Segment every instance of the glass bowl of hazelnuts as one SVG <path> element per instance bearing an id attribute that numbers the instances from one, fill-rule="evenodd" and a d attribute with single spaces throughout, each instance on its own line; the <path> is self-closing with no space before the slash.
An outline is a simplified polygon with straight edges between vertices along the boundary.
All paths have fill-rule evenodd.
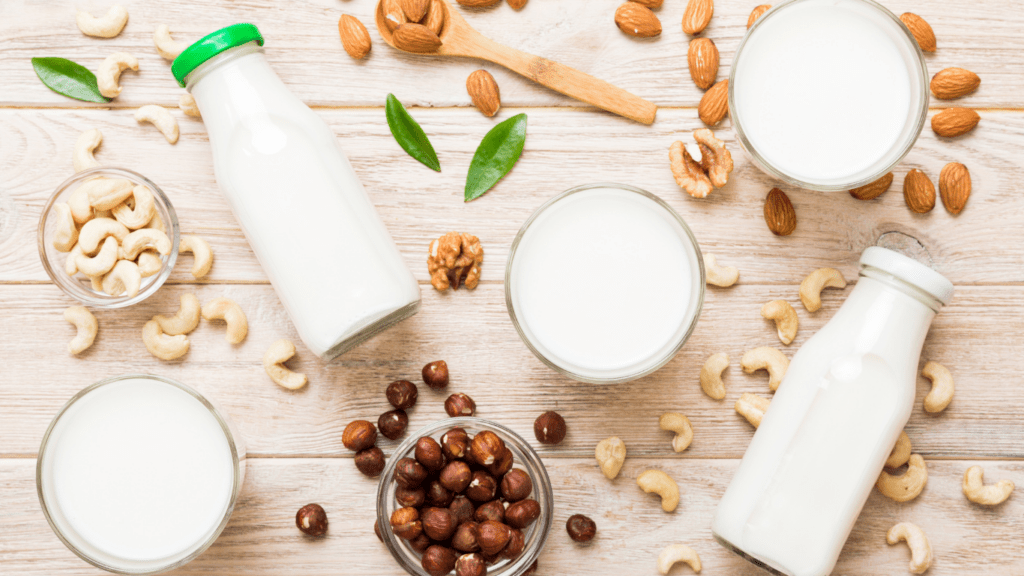
<path id="1" fill-rule="evenodd" d="M 523 576 L 532 573 L 551 528 L 553 515 L 553 495 L 550 481 L 540 457 L 524 439 L 510 429 L 491 421 L 473 417 L 458 417 L 435 422 L 412 435 L 396 449 L 382 475 L 377 494 L 377 532 L 399 565 L 414 576 L 443 576 L 454 572 L 455 576 Z"/>

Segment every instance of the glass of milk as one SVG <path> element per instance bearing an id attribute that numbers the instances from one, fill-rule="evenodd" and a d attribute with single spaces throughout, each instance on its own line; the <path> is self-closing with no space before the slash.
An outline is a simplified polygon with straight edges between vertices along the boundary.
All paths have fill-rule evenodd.
<path id="1" fill-rule="evenodd" d="M 718 507 L 711 530 L 721 544 L 774 573 L 792 576 L 823 576 L 831 572 L 849 534 L 914 406 L 920 352 L 934 316 L 952 297 L 953 285 L 943 276 L 915 260 L 885 248 L 871 247 L 862 254 L 860 277 L 846 301 L 824 327 L 802 346 L 792 361 Z"/>
<path id="2" fill-rule="evenodd" d="M 244 476 L 245 448 L 224 415 L 194 389 L 170 379 L 149 375 L 125 375 L 101 381 L 77 393 L 57 415 L 44 435 L 37 462 L 36 479 L 40 504 L 52 529 L 67 547 L 90 564 L 118 574 L 155 574 L 186 564 L 207 549 L 225 528 L 239 495 Z"/>
<path id="3" fill-rule="evenodd" d="M 506 269 L 505 285 L 507 309 L 516 328 L 528 348 L 549 367 L 576 380 L 593 383 L 616 383 L 637 379 L 662 367 L 680 350 L 694 329 L 704 301 L 705 273 L 699 245 L 683 219 L 658 196 L 624 184 L 601 183 L 575 187 L 547 201 L 526 221 L 513 242 Z"/>
<path id="4" fill-rule="evenodd" d="M 794 186 L 824 191 L 846 190 L 872 182 L 892 169 L 910 151 L 925 122 L 929 102 L 928 71 L 922 52 L 909 30 L 894 14 L 872 0 L 790 0 L 777 5 L 757 19 L 738 46 L 729 81 L 729 110 L 738 141 L 761 170 Z"/>

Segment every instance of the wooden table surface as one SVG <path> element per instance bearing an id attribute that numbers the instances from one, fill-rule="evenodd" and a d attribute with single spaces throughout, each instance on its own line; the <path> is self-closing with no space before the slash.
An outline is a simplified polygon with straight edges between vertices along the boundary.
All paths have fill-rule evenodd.
<path id="1" fill-rule="evenodd" d="M 885 531 L 898 521 L 912 521 L 926 530 L 936 555 L 930 574 L 1024 574 L 1024 496 L 989 510 L 966 501 L 959 486 L 966 467 L 981 463 L 989 481 L 1007 478 L 1024 487 L 1024 395 L 1019 374 L 1024 333 L 1024 168 L 1024 7 L 1008 0 L 885 1 L 892 12 L 917 11 L 935 28 L 939 49 L 926 57 L 931 73 L 952 65 L 971 69 L 983 78 L 980 90 L 958 102 L 932 101 L 933 109 L 956 105 L 980 109 L 982 122 L 970 135 L 953 140 L 938 138 L 928 128 L 897 171 L 893 188 L 875 202 L 784 187 L 798 211 L 799 227 L 791 237 L 773 237 L 761 218 L 764 195 L 776 183 L 749 163 L 736 145 L 728 120 L 718 129 L 737 162 L 729 184 L 703 201 L 693 200 L 676 186 L 668 168 L 667 147 L 701 125 L 695 110 L 701 94 L 688 77 L 685 36 L 680 29 L 684 0 L 667 0 L 658 13 L 666 30 L 659 39 L 639 40 L 624 36 L 612 22 L 618 0 L 533 0 L 519 13 L 504 4 L 486 10 L 459 9 L 473 26 L 497 40 L 587 71 L 659 104 L 658 120 L 650 128 L 591 109 L 486 64 L 501 86 L 504 108 L 491 120 L 470 107 L 464 80 L 480 63 L 402 55 L 384 44 L 372 26 L 373 50 L 364 61 L 353 61 L 342 50 L 335 24 L 344 11 L 370 25 L 373 0 L 209 0 L 123 0 L 132 16 L 122 35 L 105 41 L 78 32 L 71 2 L 3 0 L 0 11 L 0 574 L 98 574 L 61 544 L 44 521 L 35 492 L 35 456 L 46 425 L 70 396 L 100 378 L 131 372 L 151 372 L 186 382 L 224 406 L 249 445 L 248 476 L 232 520 L 216 544 L 178 574 L 398 574 L 400 570 L 371 532 L 376 481 L 358 474 L 340 436 L 346 423 L 388 410 L 383 388 L 395 378 L 415 379 L 425 362 L 446 358 L 452 373 L 451 390 L 471 394 L 484 417 L 501 421 L 532 440 L 532 420 L 544 410 L 557 410 L 568 420 L 568 438 L 558 447 L 539 447 L 555 487 L 555 526 L 540 561 L 541 574 L 654 574 L 656 554 L 669 543 L 687 543 L 701 555 L 705 574 L 753 575 L 760 572 L 714 543 L 709 530 L 715 508 L 754 431 L 731 407 L 741 392 L 769 393 L 764 375 L 747 376 L 737 359 L 755 345 L 779 346 L 773 327 L 759 316 L 760 304 L 779 297 L 797 303 L 797 285 L 812 269 L 831 265 L 855 280 L 858 255 L 882 233 L 898 229 L 921 240 L 938 270 L 956 283 L 956 297 L 934 322 L 922 358 L 947 365 L 956 379 L 956 396 L 945 413 L 925 414 L 920 402 L 930 387 L 922 377 L 907 433 L 928 464 L 929 482 L 920 497 L 903 505 L 872 493 L 840 559 L 835 574 L 906 574 L 907 546 L 886 546 Z M 152 45 L 153 28 L 167 22 L 178 39 L 191 39 L 242 20 L 261 27 L 270 63 L 292 90 L 331 125 L 422 287 L 423 306 L 419 314 L 327 365 L 301 347 L 294 368 L 309 374 L 309 387 L 290 393 L 270 382 L 261 366 L 262 353 L 276 338 L 299 340 L 216 186 L 205 126 L 175 108 L 181 91 Z M 741 270 L 741 283 L 730 289 L 709 289 L 700 325 L 682 352 L 656 374 L 628 384 L 604 387 L 573 382 L 544 367 L 521 343 L 505 311 L 502 282 L 506 255 L 519 226 L 544 200 L 572 186 L 595 181 L 625 182 L 658 194 L 688 220 L 703 248 Z M 102 129 L 101 163 L 135 169 L 158 183 L 174 201 L 184 233 L 199 234 L 212 244 L 216 262 L 208 278 L 193 282 L 187 255 L 155 297 L 125 311 L 96 311 L 101 330 L 93 348 L 76 358 L 66 352 L 74 330 L 61 315 L 74 302 L 49 281 L 38 260 L 35 235 L 40 209 L 58 183 L 72 174 L 71 154 L 79 132 Z M 204 323 L 191 336 L 192 350 L 178 361 L 162 362 L 146 353 L 140 327 L 154 314 L 174 311 L 183 292 L 235 298 L 247 312 L 251 332 L 241 346 L 225 343 L 222 327 Z M 104 107 L 67 99 L 46 89 L 33 74 L 30 57 L 63 56 L 93 69 L 116 49 L 136 54 L 142 69 L 122 75 L 123 95 Z M 479 201 L 462 203 L 464 176 L 478 141 L 495 122 L 522 111 L 530 116 L 525 153 L 511 174 Z M 481 285 L 473 292 L 438 293 L 430 287 L 425 261 L 429 241 L 450 229 L 479 234 L 486 252 Z M 965 211 L 955 218 L 940 206 L 927 215 L 910 213 L 899 190 L 906 171 L 919 167 L 934 180 L 946 162 L 962 161 L 971 171 L 975 190 Z M 390 91 L 407 104 L 435 144 L 444 172 L 432 173 L 402 152 L 387 130 L 382 103 Z M 755 0 L 719 0 L 707 34 L 721 48 L 724 79 Z M 681 505 L 670 515 L 634 485 L 640 470 L 662 468 L 681 484 Z M 606 481 L 593 462 L 594 445 L 611 434 L 625 440 L 630 455 L 618 479 Z M 151 127 L 135 123 L 133 110 L 151 102 L 169 107 L 180 123 L 181 139 L 172 147 Z M 705 357 L 720 351 L 731 354 L 724 402 L 702 394 L 697 376 Z M 696 433 L 692 447 L 676 455 L 656 421 L 668 409 L 688 414 Z M 309 501 L 323 504 L 331 521 L 327 538 L 305 538 L 294 526 L 294 512 Z M 829 319 L 850 289 L 825 293 L 823 310 L 811 315 L 797 305 L 802 327 L 789 355 Z M 420 403 L 410 412 L 410 431 L 443 417 L 443 395 L 421 386 Z M 561 526 L 573 512 L 595 518 L 599 537 L 587 547 L 572 543 Z M 609 262 L 610 281 L 640 282 L 644 271 Z M 107 2 L 83 0 L 82 7 L 102 14 Z"/>

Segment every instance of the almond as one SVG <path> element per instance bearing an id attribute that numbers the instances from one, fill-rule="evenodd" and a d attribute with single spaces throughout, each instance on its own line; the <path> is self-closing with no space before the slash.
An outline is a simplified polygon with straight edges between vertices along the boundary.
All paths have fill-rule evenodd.
<path id="1" fill-rule="evenodd" d="M 771 8 L 771 4 L 764 4 L 755 7 L 749 15 L 747 25 L 747 29 L 751 28 L 754 23 L 757 19 Z"/>
<path id="2" fill-rule="evenodd" d="M 913 13 L 908 12 L 901 15 L 900 19 L 908 28 L 916 40 L 921 49 L 926 52 L 936 52 L 936 39 L 933 31 L 930 25 L 921 17 Z"/>
<path id="3" fill-rule="evenodd" d="M 690 42 L 688 50 L 688 64 L 691 77 L 696 85 L 703 90 L 710 88 L 715 82 L 719 66 L 719 52 L 714 42 L 708 38 L 695 38 Z"/>
<path id="4" fill-rule="evenodd" d="M 420 22 L 426 16 L 432 0 L 400 0 L 401 5 L 404 13 L 410 22 Z"/>
<path id="5" fill-rule="evenodd" d="M 526 4 L 528 0 L 508 0 L 509 6 L 515 10 L 519 10 L 523 8 Z"/>
<path id="6" fill-rule="evenodd" d="M 972 188 L 970 175 L 966 166 L 960 163 L 954 162 L 944 166 L 940 173 L 939 180 L 939 190 L 942 201 L 947 210 L 954 215 L 959 214 L 964 208 L 969 198 Z"/>
<path id="7" fill-rule="evenodd" d="M 689 0 L 683 15 L 682 23 L 682 27 L 685 33 L 695 35 L 703 31 L 710 21 L 713 15 L 714 9 L 714 5 L 713 0 Z"/>
<path id="8" fill-rule="evenodd" d="M 371 38 L 365 26 L 356 18 L 350 15 L 344 14 L 340 17 L 338 24 L 339 33 L 345 51 L 354 59 L 361 59 L 367 55 L 371 48 Z"/>
<path id="9" fill-rule="evenodd" d="M 485 116 L 492 117 L 496 114 L 500 107 L 500 93 L 498 85 L 491 74 L 485 70 L 477 70 L 469 75 L 466 82 L 467 91 L 471 97 L 473 103 Z"/>
<path id="10" fill-rule="evenodd" d="M 936 196 L 934 185 L 924 173 L 917 169 L 912 169 L 906 176 L 903 183 L 904 197 L 906 203 L 911 210 L 916 213 L 926 213 L 932 210 L 935 206 Z"/>
<path id="11" fill-rule="evenodd" d="M 955 99 L 969 94 L 977 89 L 980 84 L 980 79 L 974 72 L 961 68 L 952 67 L 942 70 L 933 76 L 930 86 L 932 92 L 938 99 Z"/>
<path id="12" fill-rule="evenodd" d="M 848 191 L 853 197 L 859 200 L 871 200 L 876 198 L 887 191 L 893 181 L 894 177 L 893 173 L 890 172 L 880 178 L 868 184 Z"/>
<path id="13" fill-rule="evenodd" d="M 663 3 L 663 0 L 630 0 L 636 3 L 640 4 L 652 9 L 661 7 Z"/>
<path id="14" fill-rule="evenodd" d="M 433 32 L 440 37 L 446 19 L 445 4 L 441 0 L 437 1 L 431 2 L 424 24 Z"/>
<path id="15" fill-rule="evenodd" d="M 436 51 L 442 44 L 438 36 L 427 27 L 416 23 L 406 23 L 399 26 L 394 32 L 393 37 L 393 41 L 396 47 L 405 51 L 417 53 L 427 53 Z"/>
<path id="16" fill-rule="evenodd" d="M 725 117 L 728 112 L 728 78 L 715 84 L 704 94 L 699 103 L 698 108 L 698 114 L 701 120 L 709 126 L 715 126 Z"/>
<path id="17" fill-rule="evenodd" d="M 381 0 L 381 6 L 384 16 L 385 23 L 389 31 L 393 32 L 401 25 L 408 21 L 402 8 L 400 0 Z"/>
<path id="18" fill-rule="evenodd" d="M 625 33 L 632 36 L 645 38 L 659 36 L 663 30 L 659 19 L 650 9 L 640 3 L 632 2 L 626 2 L 615 11 L 615 24 Z"/>
<path id="19" fill-rule="evenodd" d="M 980 122 L 980 116 L 976 111 L 966 108 L 948 108 L 936 114 L 932 117 L 931 124 L 933 130 L 938 136 L 945 137 L 954 137 L 959 136 L 971 131 Z"/>
<path id="20" fill-rule="evenodd" d="M 791 234 L 795 231 L 797 223 L 795 210 L 791 202 L 786 194 L 778 188 L 773 188 L 767 195 L 764 206 L 764 217 L 769 229 L 776 235 L 781 236 L 787 236 Z"/>
<path id="21" fill-rule="evenodd" d="M 500 2 L 502 0 L 457 0 L 458 3 L 465 6 L 474 7 L 486 7 L 494 5 Z"/>

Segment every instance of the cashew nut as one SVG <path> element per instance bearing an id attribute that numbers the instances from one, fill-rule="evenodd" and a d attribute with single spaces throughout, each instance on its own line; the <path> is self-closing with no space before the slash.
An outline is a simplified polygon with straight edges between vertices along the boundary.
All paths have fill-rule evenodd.
<path id="1" fill-rule="evenodd" d="M 79 233 L 72 215 L 71 209 L 67 203 L 57 203 L 52 206 L 55 219 L 54 226 L 54 231 L 52 242 L 54 248 L 60 252 L 70 252 L 75 245 L 78 239 Z"/>
<path id="2" fill-rule="evenodd" d="M 175 144 L 179 137 L 179 129 L 176 121 L 167 109 L 157 105 L 146 105 L 139 108 L 134 115 L 135 120 L 140 123 L 145 122 L 149 122 L 155 126 L 164 136 L 167 141 L 171 144 Z"/>
<path id="3" fill-rule="evenodd" d="M 656 493 L 661 497 L 662 503 L 662 509 L 667 512 L 671 512 L 675 510 L 679 502 L 679 491 L 678 486 L 675 481 L 662 471 L 653 469 L 644 471 L 638 476 L 637 481 L 638 486 L 646 493 Z"/>
<path id="4" fill-rule="evenodd" d="M 673 566 L 677 563 L 682 562 L 687 564 L 695 573 L 699 573 L 702 567 L 698 554 L 688 546 L 680 544 L 674 544 L 668 546 L 662 550 L 658 557 L 658 570 L 660 574 L 667 575 Z"/>
<path id="5" fill-rule="evenodd" d="M 187 93 L 181 95 L 179 99 L 179 108 L 188 116 L 200 118 L 201 114 L 194 98 L 191 94 L 186 92 Z"/>
<path id="6" fill-rule="evenodd" d="M 90 129 L 80 134 L 76 142 L 73 155 L 73 166 L 76 173 L 84 170 L 101 166 L 92 153 L 102 143 L 102 133 L 97 129 Z"/>
<path id="7" fill-rule="evenodd" d="M 168 60 L 173 60 L 190 45 L 189 43 L 176 41 L 171 38 L 169 27 L 165 24 L 159 24 L 155 30 L 153 39 L 157 52 L 164 58 Z"/>
<path id="8" fill-rule="evenodd" d="M 763 318 L 775 321 L 776 326 L 779 339 L 785 345 L 791 344 L 797 334 L 799 322 L 797 314 L 795 310 L 788 302 L 781 300 L 773 300 L 762 306 L 761 313 Z"/>
<path id="9" fill-rule="evenodd" d="M 922 371 L 922 375 L 932 381 L 932 389 L 926 396 L 924 400 L 924 410 L 930 413 L 935 413 L 943 411 L 949 404 L 953 398 L 954 390 L 954 385 L 952 376 L 949 370 L 940 364 L 933 362 L 927 362 Z"/>
<path id="10" fill-rule="evenodd" d="M 68 197 L 68 204 L 73 218 L 76 224 L 83 224 L 93 218 L 93 210 L 91 206 L 88 191 L 90 187 L 83 184 L 77 187 Z"/>
<path id="11" fill-rule="evenodd" d="M 894 476 L 883 470 L 875 484 L 879 492 L 897 502 L 907 502 L 918 496 L 926 485 L 928 476 L 925 462 L 919 454 L 912 454 L 909 459 L 907 472 L 899 476 Z"/>
<path id="12" fill-rule="evenodd" d="M 93 314 L 88 311 L 84 306 L 74 306 L 67 308 L 64 312 L 64 319 L 77 327 L 77 335 L 69 342 L 68 349 L 71 354 L 76 355 L 88 349 L 93 343 L 98 331 L 98 323 Z"/>
<path id="13" fill-rule="evenodd" d="M 134 184 L 129 180 L 120 178 L 96 178 L 80 185 L 80 189 L 85 189 L 89 199 L 89 205 L 97 211 L 106 211 L 111 210 L 131 196 Z M 96 217 L 101 216 L 96 213 Z"/>
<path id="14" fill-rule="evenodd" d="M 88 276 L 101 276 L 109 272 L 114 266 L 118 259 L 118 245 L 117 240 L 113 237 L 108 236 L 104 241 L 102 247 L 97 255 L 90 257 L 80 253 L 76 256 L 75 261 L 76 271 L 80 271 Z"/>
<path id="15" fill-rule="evenodd" d="M 139 184 L 132 189 L 132 196 L 130 200 L 135 206 L 129 206 L 129 199 L 112 208 L 112 215 L 129 230 L 141 229 L 149 223 L 156 211 L 153 193 L 147 186 Z"/>
<path id="16" fill-rule="evenodd" d="M 211 269 L 213 258 L 212 251 L 208 243 L 200 237 L 192 235 L 182 235 L 179 244 L 179 254 L 187 253 L 191 252 L 194 256 L 194 262 L 190 273 L 197 279 L 206 275 Z"/>
<path id="17" fill-rule="evenodd" d="M 789 365 L 789 359 L 780 351 L 770 347 L 759 347 L 745 353 L 741 359 L 741 366 L 744 372 L 751 374 L 762 369 L 766 370 L 769 374 L 769 387 L 772 392 L 777 390 L 785 375 Z"/>
<path id="18" fill-rule="evenodd" d="M 172 316 L 157 315 L 152 318 L 157 322 L 162 332 L 169 335 L 183 335 L 192 332 L 198 325 L 200 321 L 200 302 L 194 294 L 188 293 L 180 295 L 180 307 L 176 314 Z"/>
<path id="19" fill-rule="evenodd" d="M 222 319 L 227 323 L 226 341 L 235 344 L 242 342 L 247 334 L 247 320 L 244 313 L 237 303 L 225 297 L 220 297 L 212 300 L 202 307 L 202 317 L 207 320 Z"/>
<path id="20" fill-rule="evenodd" d="M 111 38 L 117 36 L 124 28 L 128 20 L 129 15 L 126 9 L 119 5 L 112 5 L 104 16 L 97 18 L 87 12 L 79 10 L 76 16 L 76 22 L 78 27 L 83 34 L 90 36 L 104 38 Z"/>
<path id="21" fill-rule="evenodd" d="M 73 276 L 78 273 L 77 258 L 84 255 L 79 244 L 75 244 L 69 253 L 65 262 L 65 271 L 69 276 Z"/>
<path id="22" fill-rule="evenodd" d="M 682 452 L 691 444 L 693 437 L 693 430 L 688 418 L 684 415 L 677 413 L 664 413 L 659 420 L 659 426 L 661 430 L 672 431 L 677 434 L 672 441 L 672 447 L 675 452 Z"/>
<path id="23" fill-rule="evenodd" d="M 729 365 L 729 358 L 727 354 L 723 353 L 715 353 L 708 358 L 702 368 L 700 374 L 700 382 L 703 392 L 713 399 L 720 400 L 725 397 L 725 388 L 721 376 L 724 371 Z"/>
<path id="24" fill-rule="evenodd" d="M 889 529 L 886 538 L 889 545 L 895 545 L 902 541 L 906 541 L 912 555 L 909 565 L 910 571 L 915 574 L 923 574 L 930 566 L 933 556 L 930 544 L 926 535 L 918 526 L 908 522 L 902 522 Z"/>
<path id="25" fill-rule="evenodd" d="M 184 335 L 177 335 L 173 336 L 165 334 L 156 320 L 150 320 L 144 325 L 143 332 L 143 340 L 150 353 L 156 357 L 163 360 L 173 360 L 182 356 L 189 350 L 190 342 Z"/>
<path id="26" fill-rule="evenodd" d="M 739 271 L 736 267 L 722 266 L 718 266 L 715 255 L 705 253 L 703 255 L 706 273 L 706 283 L 720 287 L 729 287 L 735 284 L 739 278 Z"/>
<path id="27" fill-rule="evenodd" d="M 307 384 L 307 378 L 305 374 L 293 372 L 282 364 L 295 355 L 296 349 L 293 343 L 284 338 L 273 343 L 263 356 L 263 367 L 272 380 L 284 388 L 291 390 L 298 390 Z"/>
<path id="28" fill-rule="evenodd" d="M 595 456 L 601 470 L 604 475 L 609 479 L 614 479 L 620 471 L 623 465 L 626 455 L 626 447 L 623 441 L 617 437 L 609 437 L 599 442 L 596 447 Z"/>
<path id="29" fill-rule="evenodd" d="M 154 248 L 162 255 L 166 255 L 170 253 L 171 249 L 171 241 L 164 233 L 154 229 L 148 228 L 144 228 L 130 232 L 124 237 L 121 244 L 120 257 L 127 260 L 134 260 L 144 249 Z"/>
<path id="30" fill-rule="evenodd" d="M 894 447 L 884 466 L 893 469 L 898 468 L 907 463 L 910 457 L 912 446 L 910 440 L 905 431 L 901 431 Z"/>
<path id="31" fill-rule="evenodd" d="M 113 296 L 118 296 L 126 292 L 128 297 L 133 297 L 138 294 L 141 284 L 142 277 L 137 264 L 129 260 L 119 260 L 114 266 L 112 270 L 103 277 L 102 282 L 102 290 L 107 294 Z"/>
<path id="32" fill-rule="evenodd" d="M 138 60 L 133 56 L 126 52 L 115 52 L 106 58 L 100 66 L 96 75 L 99 90 L 102 95 L 108 98 L 115 98 L 121 93 L 122 88 L 119 84 L 119 79 L 122 71 L 129 68 L 134 71 L 138 71 L 139 65 Z"/>
<path id="33" fill-rule="evenodd" d="M 770 400 L 761 397 L 750 393 L 743 393 L 736 402 L 734 407 L 735 411 L 747 419 L 749 423 L 758 428 L 770 404 Z"/>
<path id="34" fill-rule="evenodd" d="M 136 260 L 140 273 L 143 278 L 149 277 L 159 273 L 163 266 L 163 261 L 161 257 L 155 250 L 149 249 L 141 251 Z"/>
<path id="35" fill-rule="evenodd" d="M 145 228 L 154 229 L 166 234 L 166 228 L 162 219 L 158 211 L 154 215 L 152 219 L 146 226 Z"/>
<path id="36" fill-rule="evenodd" d="M 111 236 L 122 242 L 129 233 L 129 231 L 124 225 L 113 219 L 109 218 L 96 218 L 85 223 L 82 228 L 79 234 L 79 244 L 83 252 L 87 255 L 94 255 L 99 248 L 102 241 L 106 238 Z"/>
<path id="37" fill-rule="evenodd" d="M 98 293 L 105 293 L 103 289 L 102 283 L 103 277 L 101 276 L 94 276 L 90 278 L 91 286 L 92 290 Z"/>
<path id="38" fill-rule="evenodd" d="M 846 281 L 838 270 L 831 268 L 821 268 L 814 271 L 802 281 L 799 290 L 799 294 L 804 307 L 810 312 L 818 311 L 822 307 L 821 298 L 821 293 L 824 288 L 833 288 L 844 289 L 847 285 Z"/>
<path id="39" fill-rule="evenodd" d="M 993 485 L 984 485 L 984 472 L 981 466 L 971 466 L 965 473 L 962 485 L 963 492 L 971 502 L 988 506 L 998 505 L 1007 499 L 1011 494 L 1015 487 L 1012 481 L 1004 479 Z"/>

